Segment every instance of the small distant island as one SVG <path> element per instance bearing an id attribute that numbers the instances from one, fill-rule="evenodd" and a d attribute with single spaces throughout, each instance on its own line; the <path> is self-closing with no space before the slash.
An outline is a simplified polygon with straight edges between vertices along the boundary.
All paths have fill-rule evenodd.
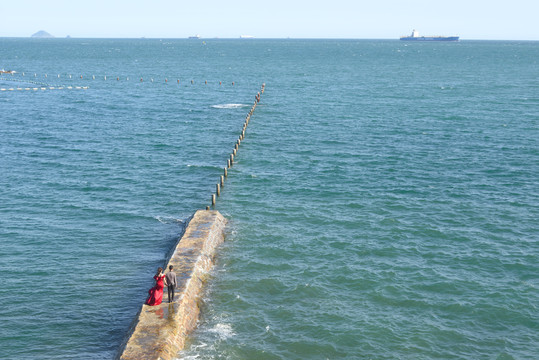
<path id="1" fill-rule="evenodd" d="M 54 38 L 54 36 L 45 31 L 42 30 L 37 32 L 30 36 L 33 38 Z"/>

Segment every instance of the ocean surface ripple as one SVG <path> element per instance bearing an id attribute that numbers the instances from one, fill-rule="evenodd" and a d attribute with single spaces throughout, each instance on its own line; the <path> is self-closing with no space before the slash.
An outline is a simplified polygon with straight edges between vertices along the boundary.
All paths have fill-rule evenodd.
<path id="1" fill-rule="evenodd" d="M 267 88 L 252 119 L 216 208 L 230 220 L 228 234 L 202 300 L 202 316 L 182 359 L 535 359 L 539 351 L 539 257 L 537 220 L 539 216 L 539 97 L 539 48 L 536 42 L 463 41 L 450 44 L 403 44 L 397 41 L 311 40 L 160 40 L 0 39 L 4 66 L 19 73 L 0 77 L 0 87 L 18 86 L 12 79 L 90 86 L 87 90 L 8 91 L 0 93 L 3 114 L 0 123 L 0 273 L 2 278 L 0 316 L 0 347 L 5 359 L 112 359 L 152 284 L 151 277 L 181 233 L 186 218 L 207 205 L 249 108 L 263 81 Z"/>

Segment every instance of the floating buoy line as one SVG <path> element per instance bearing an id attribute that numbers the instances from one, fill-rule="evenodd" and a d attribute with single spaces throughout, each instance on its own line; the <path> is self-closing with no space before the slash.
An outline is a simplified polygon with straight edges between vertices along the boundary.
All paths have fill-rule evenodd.
<path id="1" fill-rule="evenodd" d="M 9 77 L 5 76 L 1 76 L 7 73 L 0 73 L 0 81 L 24 83 L 24 84 L 28 86 L 23 86 L 11 87 L 7 88 L 1 87 L 0 91 L 34 91 L 53 90 L 76 89 L 85 90 L 89 88 L 88 86 L 59 85 L 55 85 L 39 81 L 22 79 L 17 78 L 13 78 L 13 72 Z M 29 87 L 28 84 L 34 85 Z"/>
<path id="2" fill-rule="evenodd" d="M 50 90 L 77 89 L 86 90 L 90 86 L 53 85 L 47 82 L 39 81 L 37 79 L 49 79 L 48 74 L 38 76 L 37 73 L 26 74 L 25 72 L 20 73 L 12 71 L 0 71 L 0 81 L 25 83 L 35 85 L 33 86 L 0 88 L 0 91 L 37 91 Z M 211 196 L 211 205 L 206 207 L 207 210 L 216 205 L 216 198 L 220 196 L 226 180 L 228 177 L 228 171 L 234 164 L 235 159 L 238 153 L 240 144 L 244 140 L 249 122 L 257 106 L 261 100 L 261 96 L 265 90 L 265 83 L 263 83 L 260 90 L 255 96 L 255 100 L 246 117 L 242 129 L 231 153 L 223 170 L 223 175 L 221 175 L 216 185 L 215 192 Z M 129 81 L 130 77 L 110 76 L 105 75 L 99 76 L 94 75 L 88 76 L 82 75 L 74 76 L 71 74 L 64 75 L 58 73 L 55 78 L 53 75 L 52 78 L 61 79 L 70 79 L 73 81 L 97 81 L 101 79 L 104 81 Z M 186 84 L 195 85 L 195 80 L 183 81 L 177 78 L 175 83 L 179 85 Z M 140 83 L 145 82 L 145 78 L 141 76 L 136 78 Z M 164 77 L 160 82 L 168 84 L 168 77 Z M 146 78 L 151 83 L 156 82 L 152 76 Z M 223 87 L 223 81 L 216 81 L 213 83 Z M 212 82 L 205 81 L 200 83 L 206 86 Z M 232 81 L 228 83 L 234 87 L 236 82 Z"/>
<path id="3" fill-rule="evenodd" d="M 109 81 L 122 82 L 133 81 L 134 78 L 136 82 L 145 83 L 156 83 L 182 85 L 201 85 L 208 86 L 215 85 L 220 87 L 228 85 L 231 86 L 236 86 L 236 81 L 230 81 L 226 82 L 221 80 L 215 81 L 173 78 L 176 81 L 169 81 L 172 77 L 165 76 L 160 78 L 149 76 L 138 76 L 132 77 L 128 76 L 92 75 L 79 74 L 75 75 L 66 73 L 52 75 L 48 74 L 40 74 L 33 72 L 0 71 L 0 81 L 13 82 L 18 82 L 36 85 L 34 86 L 22 86 L 6 88 L 0 88 L 0 91 L 27 90 L 46 90 L 69 89 L 87 89 L 90 87 L 85 83 L 100 81 Z M 80 81 L 85 82 L 84 85 L 75 86 L 72 84 L 66 86 L 65 79 L 71 82 Z M 60 85 L 50 83 L 51 78 L 57 81 L 64 80 L 64 84 Z"/>
<path id="4" fill-rule="evenodd" d="M 256 107 L 260 103 L 261 97 L 265 90 L 265 83 L 263 83 L 259 92 L 255 96 L 255 100 L 246 117 L 240 134 L 228 159 L 226 166 L 223 171 L 223 175 L 220 176 L 219 180 L 216 185 L 216 192 L 211 194 L 211 205 L 206 207 L 207 211 L 211 207 L 215 208 L 216 202 L 216 198 L 221 195 L 221 191 L 224 186 L 225 179 L 229 178 L 228 177 L 228 170 L 234 165 L 234 161 L 238 153 L 240 144 L 244 140 L 246 132 L 247 127 Z"/>
<path id="5" fill-rule="evenodd" d="M 35 85 L 40 85 L 38 86 L 27 87 L 29 86 L 22 87 L 20 86 L 13 88 L 15 87 L 5 88 L 0 88 L 0 91 L 33 91 L 56 90 L 63 90 L 65 89 L 70 90 L 74 89 L 79 90 L 85 90 L 89 88 L 88 86 L 72 86 L 68 85 L 64 86 L 60 85 L 61 86 L 49 86 L 48 84 L 44 85 L 39 83 L 31 82 Z"/>
<path id="6" fill-rule="evenodd" d="M 60 86 L 58 87 L 31 87 L 33 88 L 28 87 L 22 88 L 23 87 L 11 88 L 0 88 L 0 91 L 38 91 L 51 90 L 78 89 L 85 90 L 89 88 L 90 87 L 84 86 L 86 87 L 74 86 L 76 87 L 71 86 L 67 86 L 63 87 L 64 86 Z"/>

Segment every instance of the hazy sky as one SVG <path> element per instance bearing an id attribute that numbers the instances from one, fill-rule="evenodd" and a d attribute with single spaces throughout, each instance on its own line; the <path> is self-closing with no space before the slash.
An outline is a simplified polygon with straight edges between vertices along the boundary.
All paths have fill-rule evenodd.
<path id="1" fill-rule="evenodd" d="M 415 28 L 423 35 L 459 35 L 463 39 L 496 39 L 539 40 L 539 0 L 376 0 L 268 0 L 262 1 L 248 0 L 26 0 L 1 0 L 0 37 L 27 37 L 40 30 L 44 30 L 57 37 L 118 37 L 181 38 L 198 34 L 204 37 L 236 38 L 242 35 L 251 35 L 260 38 L 372 38 L 393 39 L 409 33 Z"/>

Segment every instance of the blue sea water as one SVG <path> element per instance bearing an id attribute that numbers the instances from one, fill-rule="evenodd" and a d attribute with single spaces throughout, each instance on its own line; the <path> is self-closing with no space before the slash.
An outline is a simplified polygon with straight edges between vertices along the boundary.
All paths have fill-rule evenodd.
<path id="1" fill-rule="evenodd" d="M 204 293 L 200 324 L 180 358 L 201 359 L 535 359 L 539 353 L 539 205 L 539 43 L 483 41 L 408 44 L 397 41 L 319 40 L 0 39 L 0 67 L 18 72 L 0 77 L 0 88 L 77 86 L 89 89 L 17 90 L 0 92 L 0 359 L 112 359 L 153 282 L 151 278 L 181 234 L 185 220 L 197 209 L 206 207 L 257 91 L 264 82 L 266 87 L 216 207 L 229 221 L 228 234 Z"/>

